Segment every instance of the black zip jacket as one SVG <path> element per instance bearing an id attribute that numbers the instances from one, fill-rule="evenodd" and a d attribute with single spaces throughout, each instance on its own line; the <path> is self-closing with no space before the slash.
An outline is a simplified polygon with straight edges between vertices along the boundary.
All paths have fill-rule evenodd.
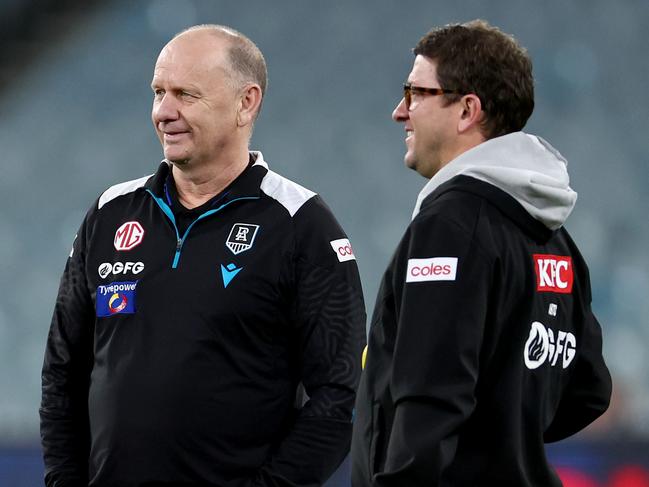
<path id="1" fill-rule="evenodd" d="M 591 310 L 591 293 L 587 266 L 564 227 L 552 231 L 531 216 L 515 199 L 494 185 L 461 174 L 444 183 L 424 199 L 420 211 L 409 226 L 383 278 L 371 324 L 366 367 L 359 388 L 352 445 L 352 474 L 354 487 L 503 487 L 556 487 L 562 484 L 545 459 L 544 443 L 559 440 L 576 433 L 606 410 L 611 392 L 611 379 L 602 357 L 601 329 Z"/>
<path id="2" fill-rule="evenodd" d="M 357 266 L 346 235 L 320 197 L 269 170 L 260 153 L 253 153 L 256 159 L 212 205 L 179 233 L 166 186 L 170 167 L 163 162 L 155 175 L 112 187 L 102 195 L 88 213 L 80 229 L 62 278 L 46 349 L 42 377 L 41 432 L 47 487 L 172 485 L 231 486 L 316 486 L 324 482 L 348 453 L 353 405 L 360 371 L 360 355 L 365 339 L 365 314 Z M 309 401 L 295 405 L 302 385 Z"/>

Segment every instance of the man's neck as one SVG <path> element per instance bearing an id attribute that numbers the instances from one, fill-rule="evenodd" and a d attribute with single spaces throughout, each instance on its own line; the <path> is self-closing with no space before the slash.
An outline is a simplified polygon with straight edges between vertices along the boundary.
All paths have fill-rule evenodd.
<path id="1" fill-rule="evenodd" d="M 249 161 L 249 154 L 246 148 L 219 161 L 194 166 L 190 163 L 186 165 L 172 165 L 172 173 L 178 194 L 179 202 L 188 209 L 192 209 L 202 205 L 221 192 L 246 169 Z"/>

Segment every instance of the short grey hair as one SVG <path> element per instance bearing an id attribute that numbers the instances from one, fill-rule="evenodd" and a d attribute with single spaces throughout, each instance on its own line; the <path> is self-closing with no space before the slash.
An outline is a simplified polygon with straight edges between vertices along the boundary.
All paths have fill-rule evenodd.
<path id="1" fill-rule="evenodd" d="M 246 36 L 233 28 L 227 26 L 214 24 L 203 24 L 190 27 L 180 32 L 174 36 L 174 39 L 188 32 L 206 30 L 213 33 L 228 39 L 229 43 L 228 56 L 231 66 L 231 74 L 241 86 L 249 81 L 260 85 L 263 99 L 267 85 L 267 69 L 264 57 L 260 50 L 255 43 Z"/>

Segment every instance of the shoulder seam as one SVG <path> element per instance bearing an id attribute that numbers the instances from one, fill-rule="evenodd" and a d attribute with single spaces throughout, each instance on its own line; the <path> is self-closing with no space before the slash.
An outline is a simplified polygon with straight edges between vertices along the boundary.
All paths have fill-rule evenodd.
<path id="1" fill-rule="evenodd" d="M 112 186 L 102 193 L 98 201 L 98 209 L 101 209 L 106 204 L 118 197 L 132 192 L 143 186 L 149 178 L 153 176 L 153 174 L 136 179 L 117 184 Z"/>
<path id="2" fill-rule="evenodd" d="M 265 194 L 279 203 L 287 210 L 292 218 L 303 205 L 318 194 L 270 170 L 269 170 L 260 183 L 260 188 Z"/>

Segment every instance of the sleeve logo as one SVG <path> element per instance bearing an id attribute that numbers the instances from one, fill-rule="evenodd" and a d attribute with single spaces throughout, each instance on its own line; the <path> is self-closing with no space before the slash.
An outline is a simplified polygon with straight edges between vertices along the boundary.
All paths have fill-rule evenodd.
<path id="1" fill-rule="evenodd" d="M 340 262 L 355 260 L 355 256 L 350 242 L 348 238 L 344 238 L 331 241 L 330 244 Z"/>
<path id="2" fill-rule="evenodd" d="M 572 257 L 542 254 L 534 254 L 533 257 L 537 281 L 537 292 L 550 292 L 568 294 L 572 292 L 573 280 L 573 274 L 572 261 Z"/>
<path id="3" fill-rule="evenodd" d="M 434 258 L 408 259 L 406 282 L 444 281 L 456 281 L 458 257 L 432 257 Z"/>

